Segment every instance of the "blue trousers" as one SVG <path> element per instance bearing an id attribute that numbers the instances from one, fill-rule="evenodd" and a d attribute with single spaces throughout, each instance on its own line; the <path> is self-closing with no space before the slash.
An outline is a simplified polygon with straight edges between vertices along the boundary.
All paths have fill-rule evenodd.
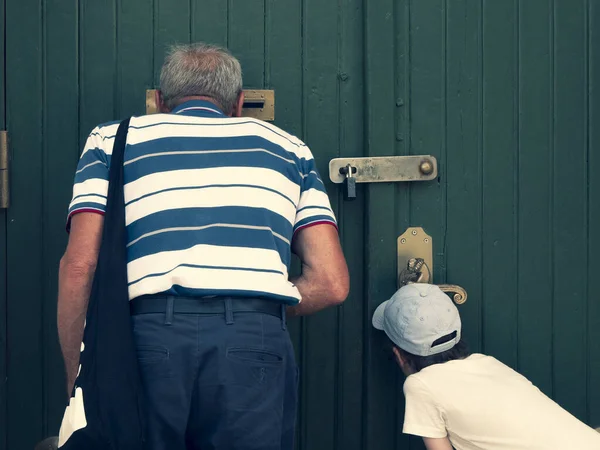
<path id="1" fill-rule="evenodd" d="M 263 313 L 230 313 L 224 314 L 177 314 L 153 313 L 132 315 L 134 335 L 146 403 L 148 450 L 180 450 L 189 449 L 212 450 L 293 450 L 297 402 L 298 372 L 289 335 L 281 318 Z"/>

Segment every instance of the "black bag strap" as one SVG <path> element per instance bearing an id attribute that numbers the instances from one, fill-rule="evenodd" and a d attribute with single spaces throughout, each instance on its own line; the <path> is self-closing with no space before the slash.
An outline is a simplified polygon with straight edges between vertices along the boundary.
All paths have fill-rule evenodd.
<path id="1" fill-rule="evenodd" d="M 113 449 L 141 450 L 144 438 L 143 392 L 140 379 L 130 318 L 127 272 L 127 239 L 125 215 L 124 186 L 124 156 L 130 119 L 121 121 L 116 134 L 110 164 L 109 183 L 102 240 L 92 294 L 96 303 L 96 328 L 97 344 L 95 349 L 96 359 L 96 387 L 99 393 L 99 412 L 101 427 Z"/>
<path id="2" fill-rule="evenodd" d="M 102 279 L 106 277 L 108 267 L 120 266 L 126 257 L 125 242 L 123 241 L 123 250 L 119 242 L 125 239 L 125 225 L 123 173 L 124 154 L 130 118 L 122 121 L 119 126 L 114 141 L 109 172 L 107 200 L 104 216 L 104 223 L 96 270 L 90 295 L 86 317 L 86 326 L 84 332 L 84 341 L 88 345 L 96 347 L 98 335 L 98 322 L 102 320 L 99 300 L 104 294 L 106 290 Z M 81 371 L 86 372 L 91 368 L 83 366 Z"/>
<path id="3" fill-rule="evenodd" d="M 124 159 L 124 155 L 130 119 L 129 117 L 120 123 L 116 134 L 112 152 L 109 174 L 109 184 L 107 200 L 107 205 L 105 215 L 105 222 L 116 223 L 111 220 L 113 215 L 123 215 L 123 225 L 125 224 L 124 217 L 124 199 L 123 195 L 124 173 L 123 169 Z M 110 232 L 110 228 L 105 227 L 103 234 L 103 238 Z"/>
<path id="4" fill-rule="evenodd" d="M 130 119 L 128 118 L 120 122 L 114 141 L 109 171 L 107 201 L 104 216 L 104 223 L 96 270 L 90 295 L 86 317 L 86 326 L 84 332 L 84 342 L 87 341 L 86 345 L 97 347 L 99 329 L 97 324 L 104 320 L 103 313 L 109 310 L 105 305 L 100 309 L 100 298 L 104 304 L 107 299 L 102 299 L 106 292 L 105 280 L 111 267 L 117 269 L 124 264 L 126 269 L 125 213 L 124 208 L 123 164 L 128 130 Z M 82 367 L 82 372 L 88 372 L 89 367 Z M 95 358 L 99 353 L 95 348 Z M 115 282 L 114 287 L 120 284 Z M 125 276 L 125 286 L 127 281 Z"/>
<path id="5" fill-rule="evenodd" d="M 74 433 L 64 445 L 65 450 L 144 450 L 145 443 L 144 396 L 140 377 L 130 316 L 127 271 L 127 235 L 125 217 L 124 182 L 124 156 L 130 119 L 120 122 L 115 138 L 110 163 L 107 198 L 101 244 L 89 301 L 83 340 L 85 347 L 80 356 L 80 371 L 75 384 L 82 388 L 87 425 Z"/>

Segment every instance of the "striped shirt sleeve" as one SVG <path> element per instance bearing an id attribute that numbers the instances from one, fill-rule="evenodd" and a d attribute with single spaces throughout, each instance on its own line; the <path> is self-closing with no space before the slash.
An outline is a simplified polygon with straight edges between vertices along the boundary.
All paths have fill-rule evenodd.
<path id="1" fill-rule="evenodd" d="M 337 228 L 337 224 L 335 216 L 332 210 L 328 196 L 323 182 L 317 169 L 313 157 L 304 161 L 303 180 L 301 191 L 299 204 L 297 209 L 294 227 L 294 233 L 302 229 L 313 225 L 322 224 L 331 224 Z"/>
<path id="2" fill-rule="evenodd" d="M 87 140 L 76 170 L 73 189 L 73 196 L 69 206 L 67 222 L 67 230 L 69 230 L 71 218 L 76 214 L 82 212 L 92 212 L 104 214 L 107 200 L 109 171 L 109 159 L 103 146 L 103 137 L 100 128 L 96 127 L 90 134 Z"/>

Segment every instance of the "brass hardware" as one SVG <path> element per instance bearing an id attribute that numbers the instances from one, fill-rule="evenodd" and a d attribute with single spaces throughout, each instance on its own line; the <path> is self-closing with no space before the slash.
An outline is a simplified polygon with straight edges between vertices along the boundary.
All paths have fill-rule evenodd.
<path id="1" fill-rule="evenodd" d="M 242 114 L 245 117 L 251 117 L 266 121 L 273 121 L 275 118 L 275 95 L 274 90 L 244 90 L 244 104 Z M 154 89 L 146 90 L 146 114 L 153 114 L 158 112 L 157 94 L 158 90 Z"/>
<path id="2" fill-rule="evenodd" d="M 419 167 L 420 172 L 424 175 L 429 175 L 431 174 L 433 170 L 433 166 L 430 161 L 426 160 L 422 162 L 421 163 Z"/>
<path id="3" fill-rule="evenodd" d="M 153 114 L 158 113 L 158 90 L 154 89 L 148 89 L 150 90 L 146 90 L 146 114 Z"/>
<path id="4" fill-rule="evenodd" d="M 413 283 L 433 283 L 433 257 L 432 238 L 420 227 L 413 227 L 408 229 L 397 239 L 398 288 Z M 459 305 L 464 304 L 468 297 L 465 289 L 457 285 L 445 284 L 437 285 L 443 292 L 453 294 L 452 298 L 455 303 Z"/>
<path id="5" fill-rule="evenodd" d="M 430 268 L 427 266 L 422 258 L 413 258 L 408 261 L 405 269 L 401 270 L 398 276 L 398 286 L 401 287 L 413 283 L 423 283 L 425 278 L 430 278 Z"/>
<path id="6" fill-rule="evenodd" d="M 242 114 L 245 117 L 251 117 L 265 121 L 273 121 L 275 118 L 275 97 L 274 90 L 244 90 L 244 104 Z"/>
<path id="7" fill-rule="evenodd" d="M 468 298 L 466 290 L 458 285 L 443 284 L 438 286 L 443 292 L 450 293 L 455 293 L 452 297 L 454 302 L 459 305 L 464 304 Z"/>
<path id="8" fill-rule="evenodd" d="M 427 181 L 437 178 L 437 162 L 435 157 L 427 155 L 421 156 L 401 156 L 379 157 L 351 158 L 336 158 L 331 160 L 329 164 L 329 172 L 330 180 L 335 183 L 343 183 L 346 177 L 340 173 L 340 168 L 345 167 L 349 165 L 356 169 L 355 177 L 357 183 L 394 182 Z M 423 165 L 430 172 L 425 174 L 422 169 Z"/>
<path id="9" fill-rule="evenodd" d="M 9 174 L 9 160 L 8 139 L 8 135 L 7 131 L 0 131 L 0 209 L 7 209 L 10 205 L 10 197 Z"/>
<path id="10" fill-rule="evenodd" d="M 411 269 L 411 263 L 414 267 L 417 258 L 423 259 L 423 266 L 418 268 L 421 275 L 417 282 L 422 282 L 427 283 L 433 281 L 433 250 L 431 237 L 420 227 L 413 227 L 406 230 L 397 240 L 397 254 L 398 282 L 399 287 L 407 283 L 402 280 L 403 275 L 406 271 Z"/>

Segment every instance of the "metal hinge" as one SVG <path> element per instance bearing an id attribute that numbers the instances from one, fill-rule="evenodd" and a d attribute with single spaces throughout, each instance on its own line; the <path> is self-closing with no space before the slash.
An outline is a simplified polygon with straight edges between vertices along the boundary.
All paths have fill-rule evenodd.
<path id="1" fill-rule="evenodd" d="M 242 116 L 256 118 L 265 121 L 274 121 L 275 117 L 275 95 L 274 90 L 244 90 L 244 103 L 242 112 Z M 158 112 L 157 95 L 158 90 L 152 89 L 146 91 L 146 114 L 153 114 Z"/>
<path id="2" fill-rule="evenodd" d="M 9 162 L 8 131 L 0 131 L 0 209 L 5 209 L 9 207 L 10 203 L 10 195 L 9 172 Z"/>

